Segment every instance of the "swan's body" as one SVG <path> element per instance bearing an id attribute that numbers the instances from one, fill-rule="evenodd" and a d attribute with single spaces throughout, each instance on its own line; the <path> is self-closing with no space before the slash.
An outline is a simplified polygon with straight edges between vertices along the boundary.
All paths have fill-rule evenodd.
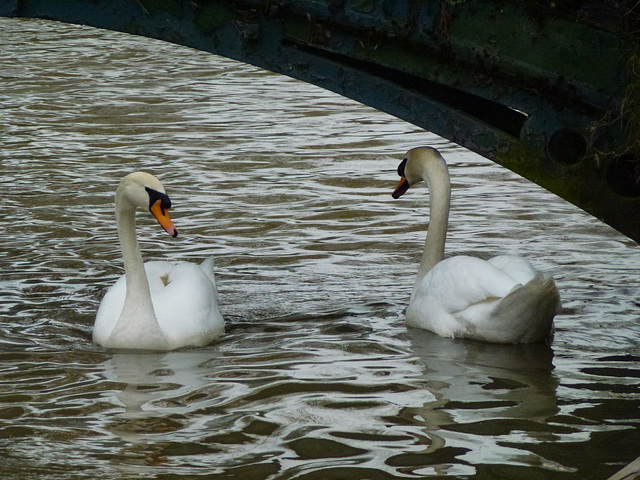
<path id="1" fill-rule="evenodd" d="M 224 321 L 218 309 L 218 298 L 213 271 L 213 258 L 206 259 L 201 265 L 184 262 L 172 262 L 158 261 L 143 263 L 135 232 L 135 213 L 137 208 L 150 210 L 169 234 L 177 237 L 177 232 L 166 211 L 170 208 L 171 203 L 160 182 L 153 176 L 139 171 L 124 177 L 116 191 L 116 217 L 125 272 L 107 292 L 98 309 L 93 331 L 93 341 L 97 344 L 108 348 L 158 350 L 171 350 L 186 346 L 204 346 L 224 333 Z"/>
<path id="2" fill-rule="evenodd" d="M 443 259 L 450 204 L 450 181 L 446 163 L 438 151 L 432 148 L 420 147 L 409 151 L 397 170 L 402 179 L 393 194 L 393 198 L 399 198 L 410 186 L 423 180 L 427 183 L 431 197 L 431 214 L 428 233 L 417 277 L 407 312 L 407 322 L 409 326 L 423 328 L 443 336 L 455 338 L 468 338 L 497 343 L 527 343 L 549 340 L 553 332 L 553 318 L 560 309 L 560 299 L 553 277 L 536 271 L 526 260 L 519 257 L 504 255 L 485 261 L 474 257 L 460 256 Z"/>

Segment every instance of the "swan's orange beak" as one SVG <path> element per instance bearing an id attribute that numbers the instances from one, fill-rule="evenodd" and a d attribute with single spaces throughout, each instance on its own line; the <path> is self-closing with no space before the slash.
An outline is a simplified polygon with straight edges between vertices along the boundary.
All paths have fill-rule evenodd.
<path id="1" fill-rule="evenodd" d="M 162 206 L 162 202 L 159 198 L 150 208 L 151 212 L 158 221 L 165 231 L 173 237 L 177 237 L 178 233 L 173 223 L 170 218 L 168 213 L 168 209 L 164 209 Z"/>
<path id="2" fill-rule="evenodd" d="M 395 199 L 399 198 L 409 189 L 410 185 L 406 178 L 402 175 L 401 178 L 394 191 L 391 196 Z"/>

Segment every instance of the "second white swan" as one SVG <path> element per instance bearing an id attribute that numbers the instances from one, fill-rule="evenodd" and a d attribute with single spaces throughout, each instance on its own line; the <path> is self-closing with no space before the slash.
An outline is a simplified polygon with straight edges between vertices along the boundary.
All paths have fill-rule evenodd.
<path id="1" fill-rule="evenodd" d="M 423 328 L 443 336 L 455 338 L 467 338 L 496 343 L 527 343 L 550 340 L 553 333 L 553 318 L 561 309 L 560 297 L 553 278 L 549 275 L 538 272 L 525 260 L 519 257 L 503 255 L 485 261 L 474 257 L 460 256 L 444 259 L 445 245 L 450 205 L 450 180 L 447 166 L 442 156 L 435 148 L 419 147 L 409 151 L 397 169 L 401 179 L 392 195 L 396 199 L 403 195 L 410 187 L 421 181 L 427 182 L 431 199 L 429 229 L 416 280 L 406 315 L 408 326 Z"/>
<path id="2" fill-rule="evenodd" d="M 101 303 L 96 316 L 93 332 L 93 343 L 109 348 L 154 350 L 167 351 L 186 346 L 204 346 L 224 333 L 224 320 L 218 308 L 218 298 L 213 271 L 213 258 L 208 258 L 200 265 L 184 262 L 172 262 L 158 261 L 143 263 L 136 235 L 135 217 L 137 209 L 149 210 L 171 237 L 177 237 L 177 231 L 168 214 L 171 202 L 159 180 L 150 173 L 138 172 L 127 175 L 120 183 L 116 192 L 116 219 L 125 272 L 107 292 Z"/>

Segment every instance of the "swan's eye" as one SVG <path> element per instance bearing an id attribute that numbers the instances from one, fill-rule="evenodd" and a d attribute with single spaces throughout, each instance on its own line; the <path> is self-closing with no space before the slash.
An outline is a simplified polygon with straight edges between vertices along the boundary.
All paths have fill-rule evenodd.
<path id="1" fill-rule="evenodd" d="M 407 158 L 404 158 L 399 165 L 397 170 L 398 174 L 400 177 L 404 177 L 405 175 L 405 167 L 407 162 Z"/>
<path id="2" fill-rule="evenodd" d="M 162 214 L 164 215 L 166 210 L 171 209 L 171 201 L 166 193 L 162 193 L 148 187 L 144 187 L 149 196 L 149 209 L 160 199 L 160 205 Z"/>

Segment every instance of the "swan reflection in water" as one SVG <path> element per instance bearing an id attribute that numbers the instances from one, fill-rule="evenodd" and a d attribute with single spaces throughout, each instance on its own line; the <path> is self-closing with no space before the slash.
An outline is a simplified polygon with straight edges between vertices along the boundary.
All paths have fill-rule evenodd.
<path id="1" fill-rule="evenodd" d="M 526 444 L 535 444 L 553 440 L 555 436 L 547 421 L 558 413 L 557 398 L 558 379 L 553 373 L 553 350 L 546 344 L 499 345 L 473 341 L 448 339 L 422 329 L 409 328 L 410 347 L 424 364 L 427 386 L 436 398 L 419 408 L 406 408 L 400 415 L 414 422 L 422 422 L 432 443 L 424 453 L 434 453 L 441 449 L 450 449 L 450 455 L 440 455 L 443 459 L 439 467 L 434 466 L 433 470 L 441 474 L 448 470 L 450 465 L 464 461 L 472 464 L 491 463 L 559 467 L 526 449 Z"/>
<path id="2" fill-rule="evenodd" d="M 527 444 L 545 442 L 555 434 L 546 422 L 558 412 L 556 395 L 557 381 L 553 373 L 553 350 L 544 344 L 520 345 L 497 345 L 447 339 L 421 329 L 409 329 L 404 359 L 407 390 L 391 391 L 388 380 L 395 386 L 400 379 L 374 376 L 365 381 L 361 392 L 338 389 L 329 378 L 323 378 L 322 386 L 307 390 L 316 383 L 314 369 L 327 368 L 326 358 L 321 362 L 312 357 L 285 362 L 295 373 L 305 369 L 304 379 L 284 379 L 279 366 L 275 371 L 256 364 L 253 374 L 235 354 L 235 361 L 212 349 L 195 349 L 157 354 L 116 353 L 104 365 L 104 376 L 113 383 L 114 414 L 107 416 L 101 426 L 103 431 L 127 442 L 113 458 L 132 458 L 131 462 L 116 466 L 123 472 L 140 472 L 140 468 L 159 467 L 187 458 L 191 461 L 214 458 L 219 468 L 230 468 L 238 463 L 262 465 L 266 458 L 277 464 L 297 462 L 308 465 L 311 460 L 297 457 L 297 443 L 325 446 L 330 444 L 356 463 L 392 472 L 408 468 L 415 472 L 464 475 L 480 464 L 512 464 L 550 467 L 550 462 L 526 449 Z M 344 367 L 354 368 L 353 361 L 334 359 L 332 364 L 344 382 Z M 332 460 L 310 456 L 321 465 Z M 333 405 L 352 402 L 355 409 Z M 390 357 L 382 357 L 381 364 L 388 365 Z M 355 371 L 365 374 L 369 370 L 363 366 Z M 365 398 L 370 404 L 365 408 L 362 404 Z"/>
<path id="3" fill-rule="evenodd" d="M 185 434 L 200 418 L 193 413 L 198 409 L 209 407 L 223 400 L 225 387 L 207 378 L 208 362 L 215 361 L 219 353 L 211 350 L 193 349 L 181 351 L 156 353 L 116 352 L 103 365 L 103 374 L 107 381 L 113 382 L 111 402 L 116 406 L 113 415 L 105 416 L 100 429 L 111 437 L 117 437 L 127 443 L 114 458 L 123 455 L 132 456 L 140 455 L 145 465 L 160 465 L 166 462 L 163 441 L 168 436 Z M 132 474 L 137 466 L 118 462 L 118 469 Z"/>

